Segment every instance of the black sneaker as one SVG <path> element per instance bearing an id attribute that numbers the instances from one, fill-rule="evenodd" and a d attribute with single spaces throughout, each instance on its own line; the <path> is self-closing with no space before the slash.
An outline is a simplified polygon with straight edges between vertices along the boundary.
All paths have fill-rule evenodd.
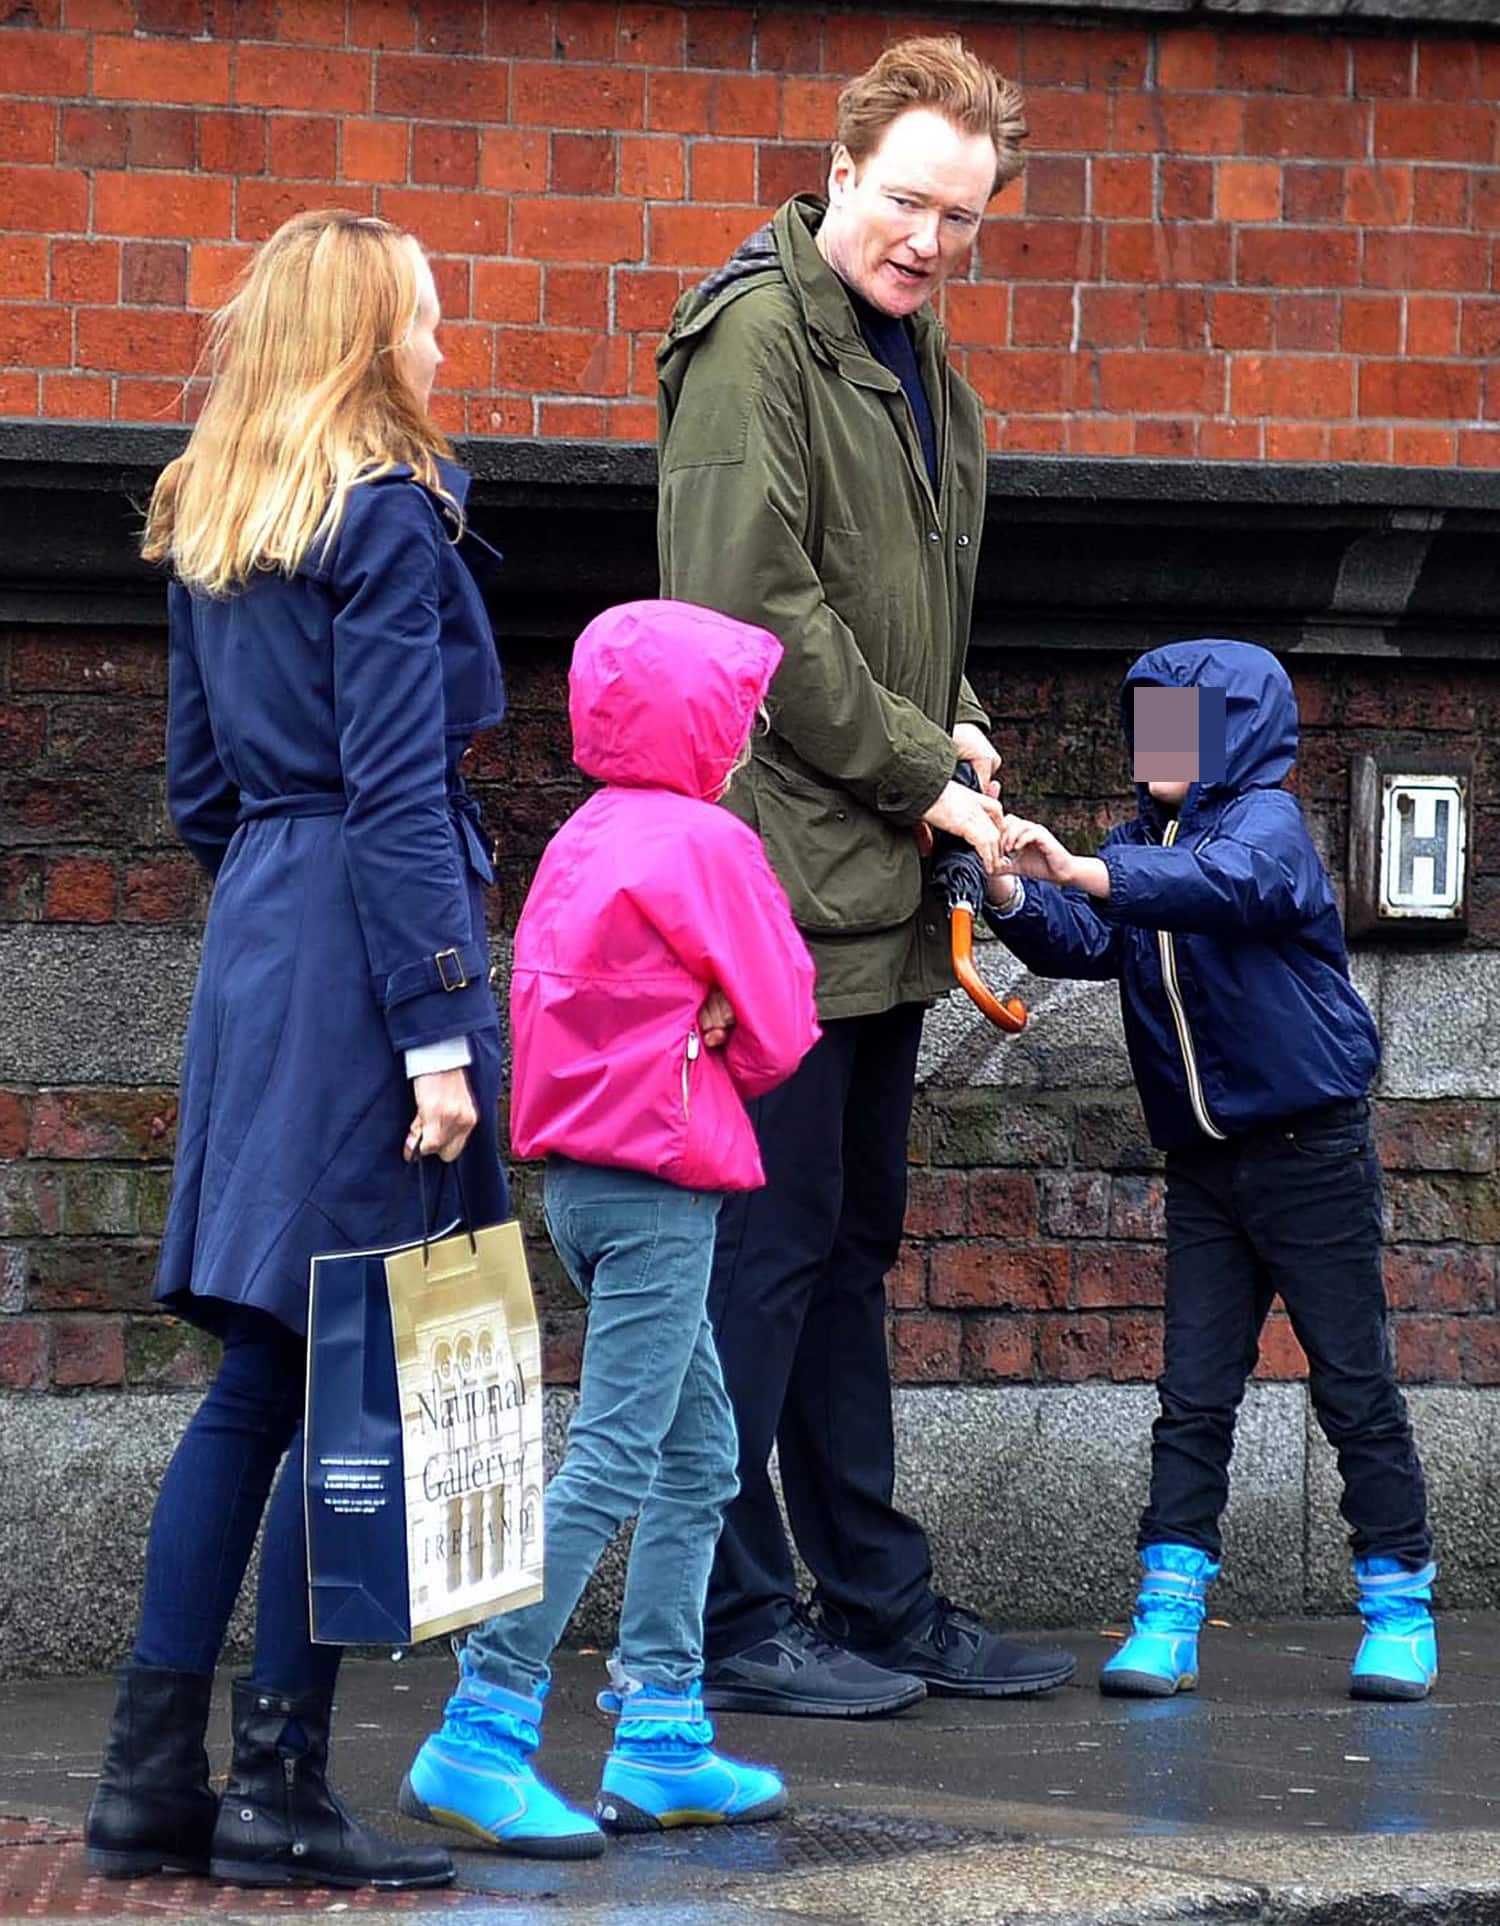
<path id="1" fill-rule="evenodd" d="M 926 1689 L 921 1679 L 875 1665 L 836 1644 L 799 1610 L 774 1636 L 705 1667 L 702 1702 L 710 1709 L 802 1716 L 853 1718 L 878 1716 L 899 1711 L 923 1699 Z"/>
<path id="2" fill-rule="evenodd" d="M 861 1646 L 858 1654 L 872 1665 L 921 1678 L 930 1694 L 992 1698 L 1031 1695 L 1060 1687 L 1074 1676 L 1077 1657 L 1058 1648 L 1032 1647 L 1003 1637 L 974 1614 L 939 1596 L 929 1617 L 904 1634 L 877 1647 Z M 833 1632 L 836 1624 L 824 1610 L 825 1628 Z"/>

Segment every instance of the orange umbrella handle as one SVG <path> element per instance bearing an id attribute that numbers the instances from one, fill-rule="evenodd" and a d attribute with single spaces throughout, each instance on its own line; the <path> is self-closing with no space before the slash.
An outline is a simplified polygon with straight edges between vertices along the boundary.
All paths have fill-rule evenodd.
<path id="1" fill-rule="evenodd" d="M 972 953 L 973 931 L 973 913 L 967 906 L 959 905 L 950 911 L 950 936 L 953 967 L 957 980 L 981 1011 L 1000 1029 L 1013 1033 L 1021 1031 L 1027 1023 L 1028 1013 L 1023 1003 L 1014 997 L 1001 1001 L 987 985 L 975 966 Z"/>

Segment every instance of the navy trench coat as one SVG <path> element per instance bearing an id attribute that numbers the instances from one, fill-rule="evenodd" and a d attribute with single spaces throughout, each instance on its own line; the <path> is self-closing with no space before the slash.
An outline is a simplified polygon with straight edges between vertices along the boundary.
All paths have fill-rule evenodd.
<path id="1" fill-rule="evenodd" d="M 490 853 L 457 768 L 471 737 L 501 720 L 505 699 L 491 629 L 475 577 L 499 557 L 470 532 L 454 546 L 444 505 L 403 469 L 353 488 L 336 538 L 290 577 L 266 572 L 226 599 L 170 588 L 167 786 L 173 824 L 215 882 L 185 1046 L 176 1167 L 155 1292 L 169 1309 L 216 1329 L 228 1304 L 250 1305 L 305 1333 L 310 1258 L 319 1251 L 411 1241 L 422 1234 L 417 1176 L 400 1155 L 415 1106 L 403 1056 L 406 1048 L 467 1035 L 479 1122 L 459 1162 L 473 1220 L 490 1223 L 509 1214 L 497 1135 L 501 1037 L 488 971 L 482 888 L 493 880 Z M 462 503 L 469 477 L 443 463 L 442 483 Z M 452 1216 L 452 1177 L 442 1187 L 443 1216 Z"/>

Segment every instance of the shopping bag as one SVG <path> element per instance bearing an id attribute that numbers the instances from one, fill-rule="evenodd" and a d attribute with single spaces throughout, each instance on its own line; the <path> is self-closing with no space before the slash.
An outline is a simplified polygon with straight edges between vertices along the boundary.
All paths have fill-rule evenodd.
<path id="1" fill-rule="evenodd" d="M 542 1399 L 539 1333 L 520 1229 L 514 1222 L 474 1228 L 464 1212 L 457 1229 L 401 1247 L 320 1254 L 312 1259 L 308 1338 L 305 1478 L 311 1634 L 315 1643 L 405 1643 L 463 1627 L 542 1597 Z"/>

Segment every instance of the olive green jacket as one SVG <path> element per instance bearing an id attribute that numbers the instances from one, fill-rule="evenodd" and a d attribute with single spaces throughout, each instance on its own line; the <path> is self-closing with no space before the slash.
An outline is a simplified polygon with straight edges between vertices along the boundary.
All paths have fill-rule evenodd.
<path id="1" fill-rule="evenodd" d="M 727 804 L 758 829 L 817 965 L 819 1014 L 827 1019 L 873 1013 L 951 989 L 946 908 L 927 884 L 913 829 L 954 771 L 954 721 L 987 722 L 963 676 L 985 499 L 985 436 L 980 401 L 947 361 L 942 327 L 925 308 L 914 317 L 914 340 L 939 439 L 939 487 L 934 500 L 909 404 L 898 379 L 869 353 L 843 285 L 814 245 L 825 204 L 799 196 L 678 306 L 659 352 L 661 453 L 658 538 L 662 593 L 762 624 L 781 638 L 786 654 L 767 697 L 771 725 L 732 787 Z"/>

